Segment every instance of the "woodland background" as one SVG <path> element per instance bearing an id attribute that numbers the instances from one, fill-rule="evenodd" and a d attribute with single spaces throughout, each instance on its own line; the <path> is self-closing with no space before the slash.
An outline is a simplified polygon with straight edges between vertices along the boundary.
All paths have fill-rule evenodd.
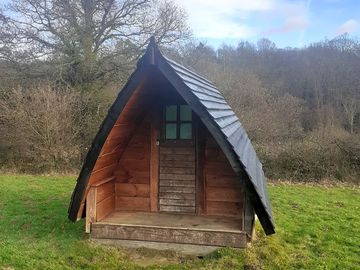
<path id="1" fill-rule="evenodd" d="M 269 178 L 302 181 L 311 181 L 325 179 L 360 182 L 360 40 L 346 34 L 330 40 L 325 39 L 302 48 L 277 48 L 273 42 L 267 39 L 261 39 L 255 44 L 241 40 L 236 47 L 224 44 L 215 49 L 194 39 L 186 22 L 186 12 L 171 1 L 164 0 L 13 0 L 0 9 L 0 170 L 33 173 L 57 172 L 62 173 L 78 172 L 90 145 L 108 109 L 142 54 L 151 35 L 155 36 L 163 51 L 171 57 L 213 81 L 223 93 L 236 112 L 247 131 L 257 151 Z"/>

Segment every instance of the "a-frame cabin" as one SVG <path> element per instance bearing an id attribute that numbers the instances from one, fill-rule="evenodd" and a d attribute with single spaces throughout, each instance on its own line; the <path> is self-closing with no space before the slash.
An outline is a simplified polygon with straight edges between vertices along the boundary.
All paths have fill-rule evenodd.
<path id="1" fill-rule="evenodd" d="M 111 107 L 94 140 L 85 161 L 72 196 L 69 211 L 69 219 L 73 221 L 86 217 L 86 230 L 93 238 L 144 241 L 215 246 L 245 247 L 251 238 L 256 213 L 266 234 L 273 234 L 275 230 L 262 166 L 244 129 L 239 120 L 213 83 L 162 55 L 152 37 L 145 53 L 138 62 L 137 67 Z"/>

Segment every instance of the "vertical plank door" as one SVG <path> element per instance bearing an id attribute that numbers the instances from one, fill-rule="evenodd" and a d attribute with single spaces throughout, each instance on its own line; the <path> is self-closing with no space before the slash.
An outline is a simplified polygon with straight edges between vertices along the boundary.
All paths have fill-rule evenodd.
<path id="1" fill-rule="evenodd" d="M 195 146 L 160 146 L 160 164 L 159 197 L 159 210 L 162 212 L 195 213 L 195 181 L 196 177 L 195 168 Z"/>

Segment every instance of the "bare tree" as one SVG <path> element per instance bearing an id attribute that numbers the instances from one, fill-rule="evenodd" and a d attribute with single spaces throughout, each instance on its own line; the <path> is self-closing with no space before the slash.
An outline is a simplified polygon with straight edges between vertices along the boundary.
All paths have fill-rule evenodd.
<path id="1" fill-rule="evenodd" d="M 63 89 L 60 91 L 55 91 L 50 83 L 46 82 L 33 87 L 25 89 L 19 88 L 15 88 L 10 91 L 1 94 L 0 99 L 0 107 L 2 108 L 0 114 L 0 143 L 2 155 L 1 159 L 8 158 L 7 162 L 2 159 L 2 163 L 11 163 L 17 168 L 26 169 L 30 171 L 73 169 L 80 159 L 79 136 L 79 129 L 75 124 L 74 119 L 79 113 L 79 94 L 69 89 Z"/>
<path id="2" fill-rule="evenodd" d="M 360 114 L 360 98 L 354 95 L 353 96 L 349 96 L 345 98 L 342 100 L 342 104 L 344 111 L 349 131 L 352 135 L 354 133 L 355 119 L 356 116 L 359 112 Z"/>
<path id="3" fill-rule="evenodd" d="M 7 18 L 4 14 L 2 9 L 0 8 L 0 54 L 0 60 L 6 60 L 8 55 L 9 55 L 10 52 L 9 48 L 10 49 L 8 45 L 10 44 L 12 37 L 11 33 L 9 31 L 9 27 Z"/>
<path id="4" fill-rule="evenodd" d="M 273 51 L 276 49 L 276 44 L 270 40 L 265 38 L 261 38 L 257 43 L 257 47 L 260 52 L 264 52 Z"/>
<path id="5" fill-rule="evenodd" d="M 16 51 L 27 51 L 29 57 L 38 59 L 58 61 L 59 70 L 66 73 L 67 81 L 74 85 L 92 82 L 104 77 L 110 73 L 127 69 L 147 43 L 150 36 L 154 35 L 160 44 L 169 44 L 187 38 L 189 34 L 184 10 L 167 0 L 64 0 L 60 1 L 54 0 L 12 0 L 6 9 L 4 20 L 7 26 L 12 29 L 13 41 L 17 43 Z"/>

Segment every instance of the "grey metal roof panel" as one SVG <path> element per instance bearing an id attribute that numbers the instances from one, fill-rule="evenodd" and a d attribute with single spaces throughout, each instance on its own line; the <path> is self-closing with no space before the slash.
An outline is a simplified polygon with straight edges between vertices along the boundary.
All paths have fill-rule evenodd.
<path id="1" fill-rule="evenodd" d="M 239 141 L 241 141 L 241 138 L 244 134 L 244 129 L 240 128 L 235 132 L 235 133 L 231 135 L 228 139 L 231 144 L 235 149 L 237 146 Z"/>
<path id="2" fill-rule="evenodd" d="M 222 104 L 227 104 L 225 100 L 202 93 L 199 93 L 199 92 L 195 90 L 194 92 L 193 90 L 193 92 L 200 100 L 216 102 Z"/>
<path id="3" fill-rule="evenodd" d="M 223 128 L 234 122 L 238 122 L 238 119 L 234 113 L 233 115 L 223 116 L 225 117 L 216 118 L 215 120 L 220 127 Z"/>
<path id="4" fill-rule="evenodd" d="M 161 56 L 168 61 L 168 63 L 172 64 L 172 66 L 177 67 L 179 67 L 179 70 L 187 71 L 188 73 L 192 74 L 192 76 L 196 77 L 215 87 L 213 83 L 209 80 L 202 76 L 201 76 L 193 71 L 192 71 L 189 69 L 180 64 L 169 58 L 163 55 Z"/>
<path id="5" fill-rule="evenodd" d="M 192 76 L 191 74 L 186 71 L 180 70 L 175 66 L 171 65 L 178 74 L 181 77 L 186 81 L 193 82 L 194 84 L 198 84 L 209 89 L 210 90 L 215 91 L 213 92 L 218 92 L 218 90 L 212 85 L 206 82 L 204 82 L 200 79 L 197 77 Z"/>
<path id="6" fill-rule="evenodd" d="M 191 83 L 195 85 L 197 85 L 205 89 L 207 89 L 211 92 L 219 93 L 218 90 L 213 87 L 213 86 L 206 84 L 203 83 L 199 80 L 196 78 L 190 76 L 192 75 L 182 72 L 183 73 L 178 72 L 177 74 L 185 81 Z"/>
<path id="7" fill-rule="evenodd" d="M 219 118 L 228 116 L 235 115 L 235 114 L 231 109 L 225 110 L 217 110 L 209 109 L 207 110 L 211 116 L 215 119 L 215 118 Z"/>
<path id="8" fill-rule="evenodd" d="M 195 86 L 200 87 L 202 91 L 203 92 L 210 95 L 217 95 L 217 97 L 222 98 L 223 98 L 220 93 L 221 92 L 215 91 L 215 89 L 206 85 L 202 85 L 197 81 L 192 78 L 179 75 L 183 81 L 187 84 L 191 84 Z M 195 90 L 195 87 L 191 86 L 189 87 L 193 90 Z"/>
<path id="9" fill-rule="evenodd" d="M 223 100 L 223 98 L 220 94 L 216 92 L 210 91 L 209 90 L 198 85 L 187 81 L 184 81 L 187 86 L 193 90 L 191 91 L 202 93 L 212 97 L 218 98 Z"/>
<path id="10" fill-rule="evenodd" d="M 227 110 L 231 109 L 229 105 L 225 104 L 223 104 L 215 102 L 208 101 L 202 100 L 199 101 L 207 108 L 210 109 Z"/>
<path id="11" fill-rule="evenodd" d="M 238 130 L 241 126 L 241 125 L 239 121 L 234 121 L 223 128 L 221 129 L 222 131 L 226 136 L 228 138 Z"/>

